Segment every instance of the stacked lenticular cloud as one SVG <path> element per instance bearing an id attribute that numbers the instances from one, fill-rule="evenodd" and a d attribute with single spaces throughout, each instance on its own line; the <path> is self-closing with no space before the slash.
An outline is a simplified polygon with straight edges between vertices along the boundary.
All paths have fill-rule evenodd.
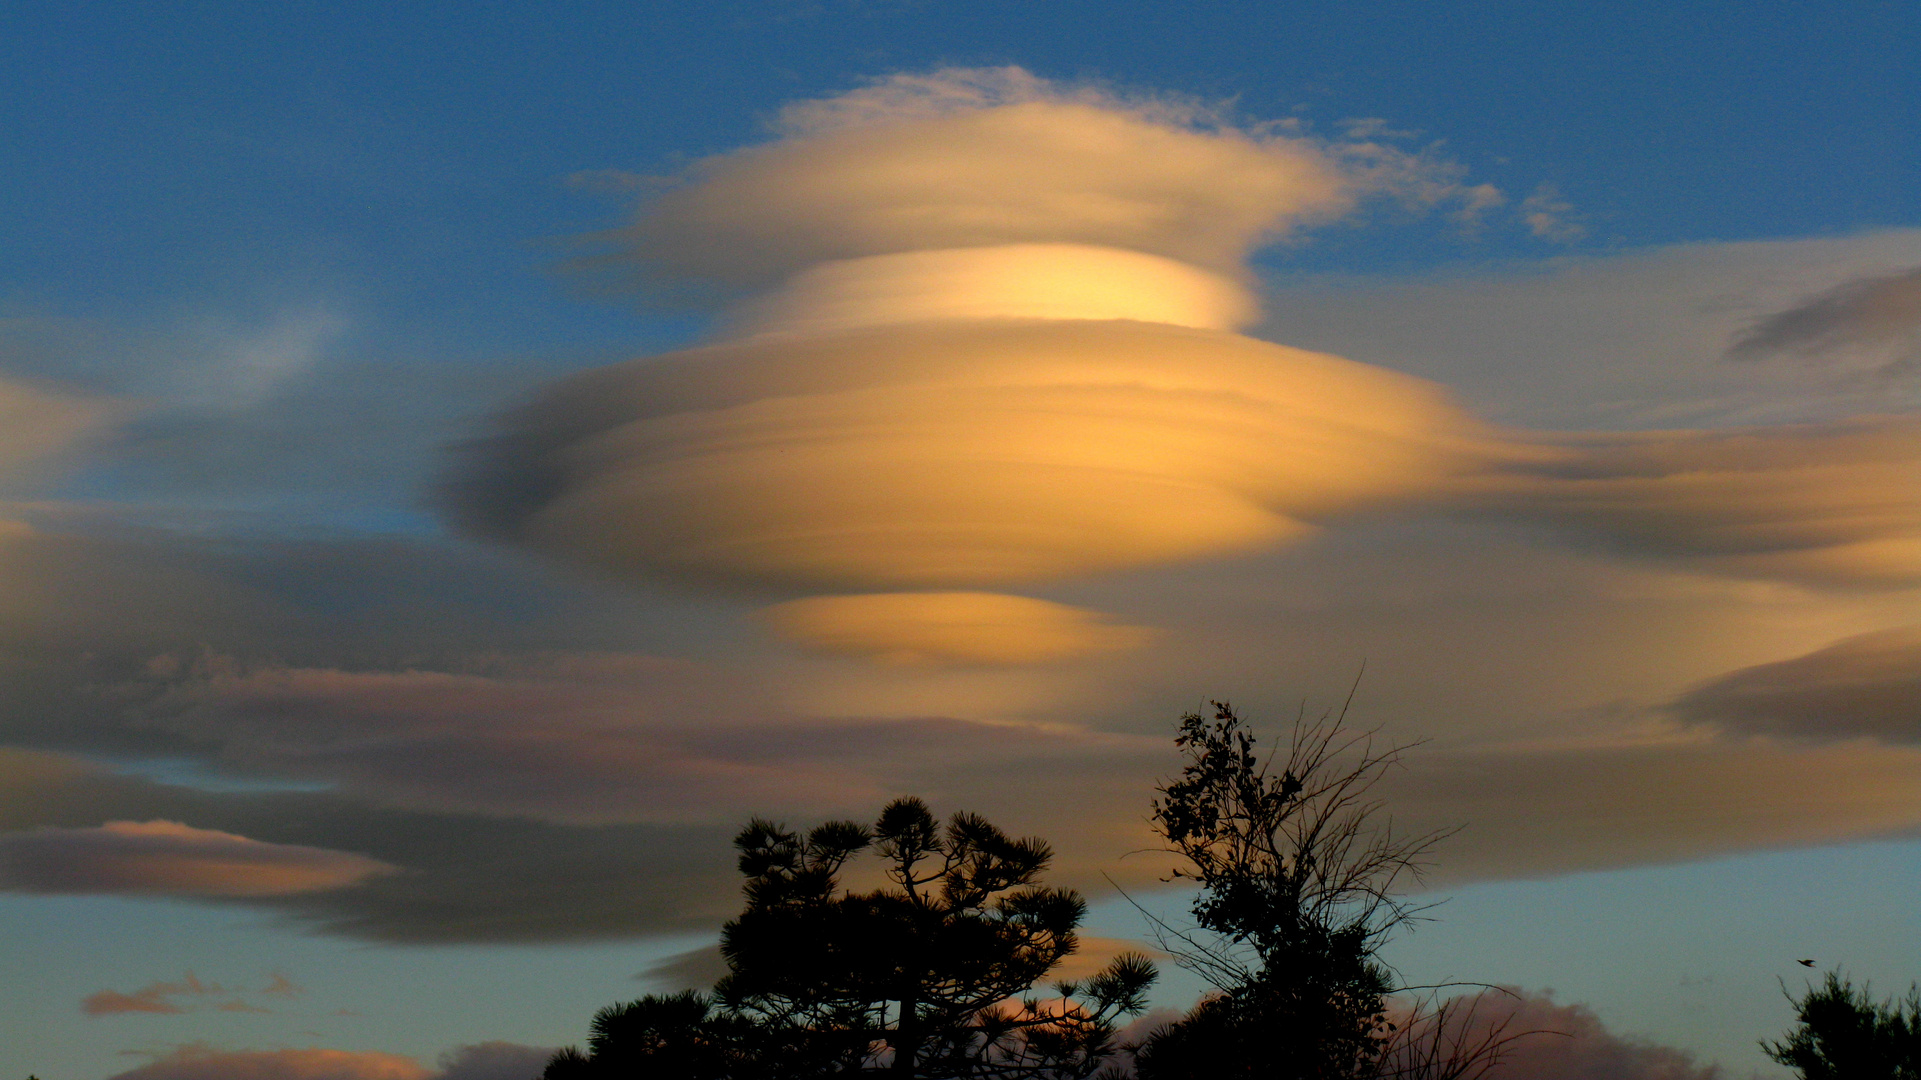
<path id="1" fill-rule="evenodd" d="M 1302 139 L 1201 124 L 1197 116 L 1056 89 L 1015 73 L 898 81 L 801 111 L 785 140 L 701 164 L 689 186 L 658 200 L 626 235 L 634 259 L 654 271 L 736 283 L 782 275 L 738 303 L 727 338 L 701 348 L 627 362 L 565 381 L 509 416 L 452 487 L 461 521 L 594 568 L 830 593 L 776 609 L 769 621 L 787 637 L 824 648 L 905 659 L 1022 662 L 1139 644 L 1145 635 L 1085 612 L 1024 597 L 976 592 L 1256 548 L 1301 533 L 1318 520 L 1417 494 L 1487 458 L 1493 441 L 1432 385 L 1396 373 L 1235 334 L 1259 314 L 1240 261 L 1252 246 L 1349 205 L 1368 182 L 1325 148 Z"/>
<path id="2" fill-rule="evenodd" d="M 1006 592 L 1038 583 L 1260 549 L 1356 512 L 1411 503 L 1539 521 L 1726 574 L 1921 582 L 1921 426 L 1911 416 L 1813 429 L 1550 436 L 1498 431 L 1468 416 L 1437 386 L 1400 373 L 1237 334 L 1259 317 L 1246 256 L 1300 227 L 1344 215 L 1368 195 L 1486 205 L 1499 193 L 1456 185 L 1447 168 L 1370 143 L 1316 141 L 1280 128 L 1238 128 L 1201 109 L 1058 86 L 1013 69 L 897 77 L 842 97 L 790 107 L 777 141 L 699 162 L 619 233 L 609 265 L 658 284 L 733 296 L 720 338 L 702 347 L 620 363 L 561 382 L 500 419 L 493 435 L 468 445 L 443 500 L 460 525 L 604 572 L 801 593 L 766 612 L 766 624 L 791 641 L 825 651 L 903 661 L 1020 664 L 1135 647 L 1151 635 L 1091 612 Z M 1724 468 L 1728 445 L 1763 450 Z"/>

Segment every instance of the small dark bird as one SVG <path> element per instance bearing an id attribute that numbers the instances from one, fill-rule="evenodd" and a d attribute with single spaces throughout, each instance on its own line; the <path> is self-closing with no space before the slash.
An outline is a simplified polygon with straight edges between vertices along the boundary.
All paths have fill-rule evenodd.
<path id="1" fill-rule="evenodd" d="M 1815 961 L 1811 959 L 1803 959 L 1796 961 L 1802 966 L 1811 968 L 1815 965 Z"/>

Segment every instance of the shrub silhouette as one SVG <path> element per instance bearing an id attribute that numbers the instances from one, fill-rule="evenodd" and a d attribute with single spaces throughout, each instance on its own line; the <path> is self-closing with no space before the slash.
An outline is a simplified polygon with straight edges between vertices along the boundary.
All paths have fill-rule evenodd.
<path id="1" fill-rule="evenodd" d="M 1164 948 L 1215 988 L 1188 1016 L 1154 1034 L 1136 1058 L 1140 1080 L 1341 1080 L 1392 1077 L 1462 1080 L 1488 1072 L 1515 1037 L 1505 1022 L 1473 1023 L 1482 997 L 1441 1002 L 1430 996 L 1391 1012 L 1394 976 L 1377 958 L 1384 942 L 1423 911 L 1399 891 L 1419 878 L 1428 855 L 1452 830 L 1402 836 L 1386 822 L 1369 790 L 1398 759 L 1403 748 L 1377 749 L 1370 734 L 1349 732 L 1342 713 L 1297 721 L 1283 762 L 1262 760 L 1254 737 L 1230 706 L 1216 701 L 1212 717 L 1184 715 L 1176 741 L 1189 760 L 1178 778 L 1160 787 L 1153 824 L 1184 864 L 1175 876 L 1197 882 L 1192 933 L 1159 922 Z"/>
<path id="2" fill-rule="evenodd" d="M 1794 1002 L 1798 1025 L 1781 1040 L 1761 1043 L 1771 1059 L 1795 1069 L 1802 1080 L 1921 1080 L 1921 987 L 1912 987 L 1904 1000 L 1874 1001 L 1867 986 L 1857 989 L 1839 972 L 1827 972 L 1820 987 L 1809 985 L 1805 994 Z"/>

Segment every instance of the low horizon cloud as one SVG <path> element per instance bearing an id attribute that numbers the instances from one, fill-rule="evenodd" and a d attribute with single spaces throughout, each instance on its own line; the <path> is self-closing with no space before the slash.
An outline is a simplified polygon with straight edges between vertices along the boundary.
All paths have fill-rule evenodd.
<path id="1" fill-rule="evenodd" d="M 143 1066 L 116 1074 L 109 1080 L 525 1080 L 538 1075 L 557 1048 L 528 1046 L 500 1040 L 455 1047 L 442 1055 L 436 1069 L 427 1068 L 411 1057 L 388 1053 L 317 1048 L 221 1051 L 202 1043 L 185 1044 Z"/>

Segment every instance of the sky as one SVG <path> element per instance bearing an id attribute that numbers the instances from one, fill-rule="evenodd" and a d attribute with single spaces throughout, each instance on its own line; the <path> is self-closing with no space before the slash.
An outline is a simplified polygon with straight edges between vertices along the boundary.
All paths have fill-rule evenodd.
<path id="1" fill-rule="evenodd" d="M 901 793 L 1050 840 L 1054 881 L 1089 895 L 1092 958 L 1147 939 L 1135 902 L 1178 918 L 1146 820 L 1180 714 L 1229 699 L 1271 739 L 1355 690 L 1352 721 L 1410 749 L 1380 791 L 1398 826 L 1454 828 L 1423 888 L 1441 905 L 1385 954 L 1407 982 L 1510 985 L 1528 1018 L 1573 1035 L 1523 1062 L 1538 1077 L 1778 1077 L 1757 1043 L 1786 1029 L 1807 958 L 1897 992 L 1921 970 L 1921 478 L 1921 14 L 1906 4 L 1318 5 L 772 0 L 755 4 L 0 4 L 0 253 L 0 1044 L 14 1073 L 81 1080 L 515 1080 L 608 1003 L 712 978 L 714 933 L 738 904 L 728 840 L 746 818 L 868 818 Z M 1155 1006 L 1182 1009 L 1202 988 L 1170 966 Z"/>

